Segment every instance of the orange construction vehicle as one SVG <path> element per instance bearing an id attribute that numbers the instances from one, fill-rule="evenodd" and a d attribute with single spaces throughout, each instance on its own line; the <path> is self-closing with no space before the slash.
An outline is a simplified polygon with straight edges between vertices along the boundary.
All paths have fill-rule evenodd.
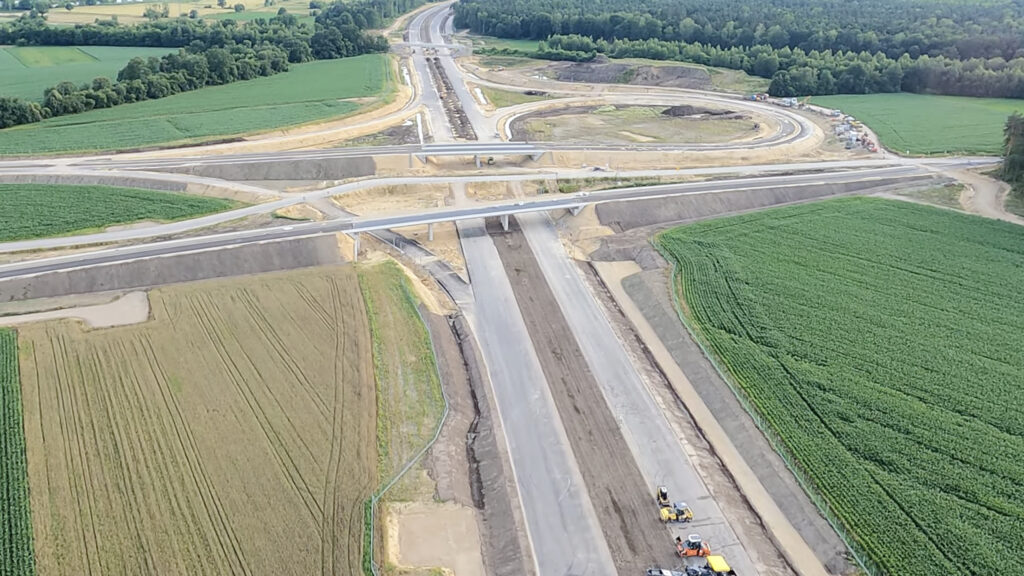
<path id="1" fill-rule="evenodd" d="M 685 541 L 679 536 L 675 538 L 677 553 L 680 558 L 692 557 L 707 557 L 711 553 L 709 545 L 705 542 L 703 542 L 700 536 L 695 534 L 690 534 Z"/>

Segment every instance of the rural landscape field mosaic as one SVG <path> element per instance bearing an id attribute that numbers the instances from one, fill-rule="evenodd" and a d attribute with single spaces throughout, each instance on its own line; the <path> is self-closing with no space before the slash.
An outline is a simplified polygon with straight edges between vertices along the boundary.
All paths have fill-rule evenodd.
<path id="1" fill-rule="evenodd" d="M 1018 290 L 1024 283 L 1024 231 L 1014 225 L 902 202 L 859 198 L 828 201 L 703 222 L 664 232 L 657 241 L 676 264 L 683 316 L 728 372 L 863 553 L 886 574 L 933 576 L 939 574 L 1024 574 L 1024 415 L 1020 384 L 1024 381 L 1024 304 Z"/>

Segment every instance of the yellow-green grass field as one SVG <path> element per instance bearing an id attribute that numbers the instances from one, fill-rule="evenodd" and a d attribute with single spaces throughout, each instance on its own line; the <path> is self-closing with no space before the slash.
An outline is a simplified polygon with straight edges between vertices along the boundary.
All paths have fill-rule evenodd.
<path id="1" fill-rule="evenodd" d="M 70 81 L 78 85 L 89 82 L 98 77 L 116 78 L 118 72 L 133 57 L 158 57 L 177 50 L 167 48 L 81 46 L 34 46 L 18 47 L 8 46 L 0 49 L 0 97 L 16 97 L 28 100 L 42 101 L 45 90 L 63 81 Z"/>
<path id="2" fill-rule="evenodd" d="M 373 54 L 345 59 L 314 62 L 292 66 L 288 72 L 269 77 L 198 90 L 160 99 L 49 119 L 39 123 L 0 130 L 0 155 L 17 155 L 116 150 L 208 141 L 340 117 L 356 111 L 366 103 L 350 100 L 376 96 L 383 98 L 390 84 L 390 69 L 387 55 Z"/>
<path id="3" fill-rule="evenodd" d="M 925 155 L 964 154 L 1000 154 L 1006 118 L 1014 112 L 1024 112 L 1024 100 L 963 97 L 899 93 L 895 94 L 845 95 L 813 97 L 812 104 L 836 108 L 861 120 L 876 133 L 884 146 L 900 154 Z"/>

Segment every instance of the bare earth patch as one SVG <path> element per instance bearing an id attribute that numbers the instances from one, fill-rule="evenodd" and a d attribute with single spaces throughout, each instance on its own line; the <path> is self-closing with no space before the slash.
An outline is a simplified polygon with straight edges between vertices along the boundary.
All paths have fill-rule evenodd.
<path id="1" fill-rule="evenodd" d="M 61 319 L 75 319 L 83 321 L 89 328 L 103 328 L 136 324 L 147 321 L 150 310 L 148 295 L 144 292 L 138 291 L 129 293 L 109 303 L 86 306 L 65 308 L 41 312 L 4 316 L 0 316 L 0 326 L 10 326 Z"/>
<path id="2" fill-rule="evenodd" d="M 484 576 L 485 572 L 480 552 L 481 544 L 474 509 L 453 503 L 407 502 L 388 505 L 388 520 L 395 532 L 389 532 L 389 561 L 403 572 L 410 568 L 440 567 L 457 576 Z"/>

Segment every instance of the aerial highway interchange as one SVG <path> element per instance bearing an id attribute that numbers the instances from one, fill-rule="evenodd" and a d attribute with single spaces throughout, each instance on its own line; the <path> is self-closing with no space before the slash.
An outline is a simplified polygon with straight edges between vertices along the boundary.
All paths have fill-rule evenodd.
<path id="1" fill-rule="evenodd" d="M 465 82 L 508 89 L 516 88 L 468 75 L 455 56 L 466 52 L 452 40 L 450 4 L 441 2 L 411 17 L 405 41 L 394 46 L 410 69 L 411 96 L 399 109 L 371 122 L 378 127 L 419 118 L 433 141 L 410 145 L 325 149 L 291 149 L 292 136 L 172 150 L 79 157 L 26 158 L 0 161 L 0 177 L 123 177 L 180 184 L 209 184 L 241 190 L 266 198 L 265 202 L 196 219 L 109 232 L 0 243 L 0 254 L 76 248 L 75 252 L 0 263 L 0 281 L 147 259 L 225 249 L 244 245 L 343 233 L 353 236 L 404 227 L 456 222 L 472 295 L 456 302 L 472 327 L 495 399 L 514 476 L 531 566 L 537 575 L 609 575 L 618 573 L 601 524 L 552 395 L 527 324 L 516 305 L 517 298 L 484 219 L 498 219 L 505 228 L 513 215 L 569 327 L 652 497 L 655 485 L 668 485 L 674 497 L 690 503 L 697 517 L 691 526 L 666 530 L 664 546 L 671 549 L 672 537 L 698 531 L 743 575 L 764 574 L 718 504 L 617 334 L 601 304 L 565 248 L 548 214 L 579 210 L 588 205 L 735 192 L 774 187 L 809 187 L 884 179 L 909 181 L 941 171 L 992 163 L 990 158 L 907 159 L 884 153 L 861 159 L 740 165 L 705 168 L 620 169 L 586 166 L 524 166 L 446 175 L 368 176 L 325 189 L 286 194 L 256 185 L 203 175 L 202 169 L 366 157 L 416 157 L 421 163 L 434 156 L 491 157 L 535 160 L 554 151 L 601 151 L 616 155 L 640 152 L 767 149 L 815 138 L 821 129 L 802 115 L 779 107 L 712 92 L 650 88 L 631 95 L 627 86 L 596 95 L 561 86 L 567 97 L 562 105 L 599 99 L 609 102 L 664 104 L 679 101 L 714 102 L 757 111 L 776 120 L 776 133 L 750 142 L 698 144 L 512 143 L 508 126 L 516 115 L 539 109 L 544 103 L 523 105 L 507 115 L 484 112 Z M 222 232 L 208 228 L 252 215 L 269 214 L 286 207 L 380 186 L 440 184 L 453 186 L 455 202 L 447 206 Z M 483 202 L 465 199 L 464 187 L 471 183 L 583 179 L 598 176 L 624 181 L 623 185 L 600 191 Z M 458 140 L 440 96 L 430 58 L 435 59 L 449 79 L 477 141 Z M 784 555 L 795 572 L 806 576 L 826 573 L 810 551 Z M 630 178 L 700 176 L 706 181 L 629 188 Z"/>

